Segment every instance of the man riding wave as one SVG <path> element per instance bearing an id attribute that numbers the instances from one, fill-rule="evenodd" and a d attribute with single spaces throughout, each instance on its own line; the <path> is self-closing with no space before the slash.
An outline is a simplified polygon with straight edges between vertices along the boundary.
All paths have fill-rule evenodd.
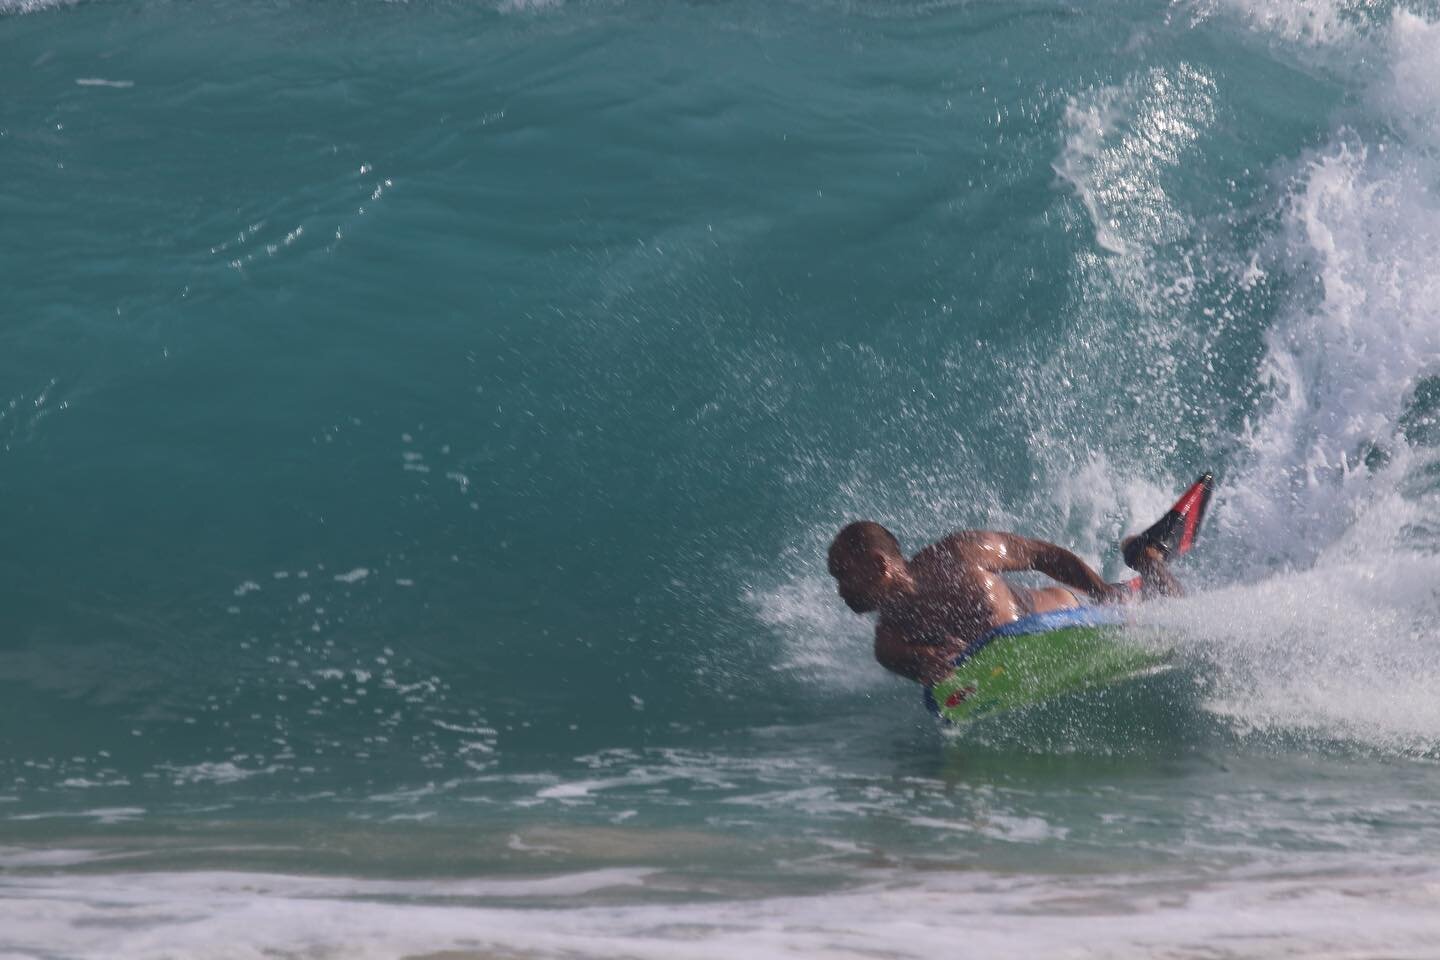
<path id="1" fill-rule="evenodd" d="M 1084 606 L 1081 595 L 1098 604 L 1128 603 L 1137 595 L 1130 584 L 1110 584 L 1075 554 L 1055 544 L 1008 533 L 984 530 L 958 530 L 906 560 L 896 536 L 874 521 L 858 521 L 843 527 L 828 549 L 828 571 L 837 581 L 840 597 L 857 614 L 879 611 L 874 648 L 877 661 L 889 670 L 930 687 L 953 670 L 953 661 L 991 630 L 1030 615 Z M 1161 529 L 1174 512 L 1141 535 L 1121 541 L 1126 563 L 1140 573 L 1140 597 L 1181 595 L 1183 589 L 1168 568 L 1172 527 Z M 1029 588 L 1007 581 L 1005 573 L 1036 571 L 1065 586 Z M 1188 538 L 1193 538 L 1194 524 L 1186 524 Z"/>

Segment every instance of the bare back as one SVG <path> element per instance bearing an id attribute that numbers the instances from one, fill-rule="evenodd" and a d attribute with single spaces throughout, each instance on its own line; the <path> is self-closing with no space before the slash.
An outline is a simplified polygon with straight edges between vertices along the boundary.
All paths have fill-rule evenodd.
<path id="1" fill-rule="evenodd" d="M 968 530 L 955 532 L 916 554 L 907 564 L 915 589 L 901 602 L 883 609 L 876 629 L 875 656 L 890 670 L 929 685 L 948 673 L 951 661 L 986 632 L 1030 614 L 1078 606 L 1081 602 L 1072 590 L 1061 587 L 1029 589 L 1009 583 L 1002 574 L 1033 569 L 1090 594 L 1104 595 L 1110 587 L 1075 555 L 1055 545 L 999 532 Z"/>

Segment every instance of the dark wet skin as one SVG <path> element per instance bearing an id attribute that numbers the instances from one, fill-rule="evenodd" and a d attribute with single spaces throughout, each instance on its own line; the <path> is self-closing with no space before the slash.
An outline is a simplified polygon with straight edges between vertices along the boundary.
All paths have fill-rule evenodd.
<path id="1" fill-rule="evenodd" d="M 1048 542 L 995 531 L 967 530 L 953 533 L 906 560 L 898 552 L 879 548 L 847 550 L 838 542 L 830 548 L 829 566 L 843 600 L 857 613 L 879 611 L 875 634 L 875 657 L 888 670 L 930 686 L 949 673 L 953 659 L 987 631 L 1028 615 L 1079 606 L 1085 602 L 1124 603 L 1135 598 L 1127 587 L 1109 583 L 1072 552 Z M 1181 591 L 1159 551 L 1147 548 L 1136 560 L 1144 583 L 1143 596 L 1176 595 Z M 1035 570 L 1066 586 L 1031 589 L 1007 582 L 1003 574 Z"/>

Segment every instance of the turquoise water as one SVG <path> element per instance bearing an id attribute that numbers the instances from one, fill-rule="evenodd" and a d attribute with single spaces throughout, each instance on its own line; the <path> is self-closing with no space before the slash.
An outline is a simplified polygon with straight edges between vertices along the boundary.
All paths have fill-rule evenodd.
<path id="1" fill-rule="evenodd" d="M 1440 594 L 1440 322 L 1440 16 L 1432 6 L 1253 0 L 1188 3 L 130 2 L 0 1 L 0 531 L 0 957 L 931 957 L 943 943 L 986 957 L 1433 957 L 1440 895 Z M 863 515 L 887 522 L 911 550 L 957 526 L 994 526 L 1061 541 L 1118 577 L 1117 536 L 1151 521 L 1201 469 L 1220 477 L 1206 543 L 1182 572 L 1194 594 L 1144 615 L 1178 645 L 1176 670 L 946 735 L 869 655 L 869 623 L 843 610 L 824 571 L 823 549 L 839 524 Z"/>

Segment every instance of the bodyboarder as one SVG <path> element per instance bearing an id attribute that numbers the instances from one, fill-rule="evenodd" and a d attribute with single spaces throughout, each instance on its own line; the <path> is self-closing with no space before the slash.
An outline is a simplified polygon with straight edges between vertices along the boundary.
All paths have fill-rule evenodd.
<path id="1" fill-rule="evenodd" d="M 1212 477 L 1205 473 L 1161 520 L 1139 535 L 1121 541 L 1125 563 L 1141 575 L 1128 583 L 1109 583 L 1074 553 L 1053 543 L 998 531 L 962 530 L 950 534 L 906 560 L 896 537 L 881 524 L 863 519 L 841 528 L 828 550 L 827 563 L 843 601 L 855 613 L 879 612 L 873 651 L 878 662 L 891 671 L 930 687 L 952 671 L 954 661 L 988 632 L 1027 616 L 1086 605 L 1084 599 L 1105 605 L 1184 593 L 1167 561 L 1189 550 L 1208 502 Z M 1061 584 L 1031 589 L 1008 581 L 1005 574 L 1033 570 Z"/>

